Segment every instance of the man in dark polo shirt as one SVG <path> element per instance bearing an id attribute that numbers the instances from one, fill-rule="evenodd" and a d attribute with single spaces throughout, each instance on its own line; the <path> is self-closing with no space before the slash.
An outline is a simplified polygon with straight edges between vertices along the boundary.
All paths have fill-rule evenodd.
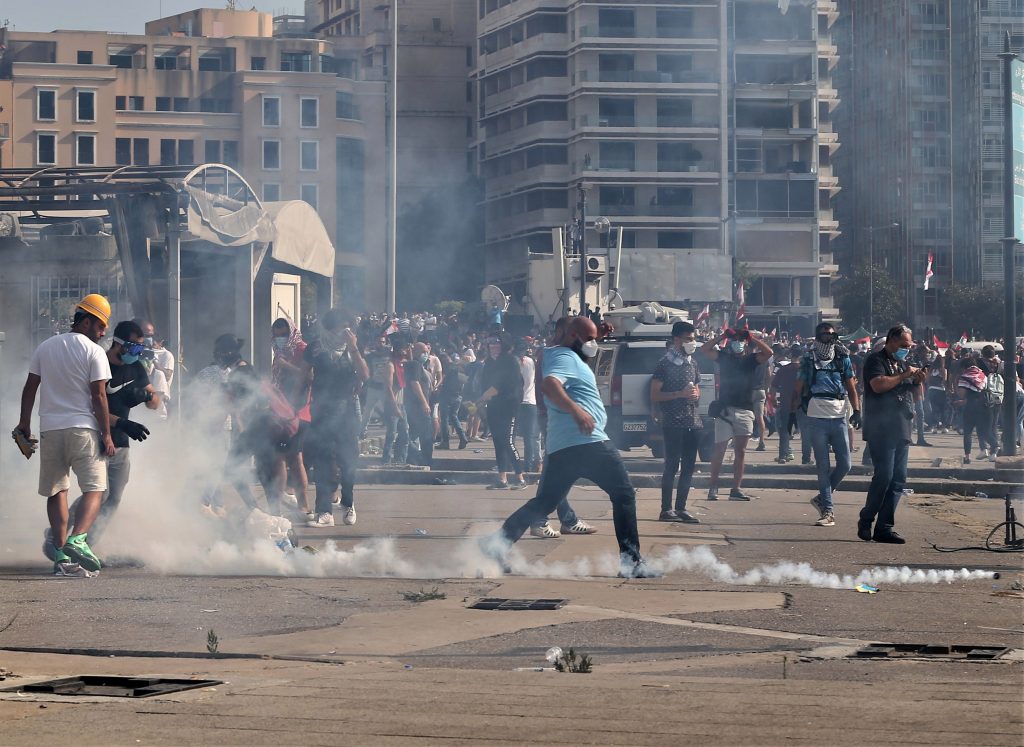
<path id="1" fill-rule="evenodd" d="M 913 346 L 912 332 L 906 325 L 896 325 L 888 331 L 884 347 L 868 356 L 864 363 L 864 420 L 863 437 L 867 444 L 875 468 L 864 508 L 860 512 L 857 533 L 861 540 L 903 545 L 906 540 L 894 531 L 895 511 L 906 481 L 908 451 L 912 438 L 912 422 L 914 415 L 914 391 L 924 380 L 927 371 L 909 366 L 906 360 Z"/>

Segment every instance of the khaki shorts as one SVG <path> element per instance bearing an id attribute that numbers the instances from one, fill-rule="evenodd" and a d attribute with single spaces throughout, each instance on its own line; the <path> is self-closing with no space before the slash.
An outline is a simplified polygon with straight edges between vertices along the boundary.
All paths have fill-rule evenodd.
<path id="1" fill-rule="evenodd" d="M 68 428 L 42 432 L 40 436 L 40 464 L 39 495 L 50 497 L 70 488 L 70 471 L 73 470 L 83 493 L 107 490 L 107 460 L 101 453 L 101 445 L 98 432 L 88 428 Z"/>
<path id="2" fill-rule="evenodd" d="M 749 437 L 753 434 L 754 420 L 754 413 L 750 410 L 729 407 L 722 410 L 724 418 L 715 418 L 715 443 L 721 443 L 735 437 Z"/>

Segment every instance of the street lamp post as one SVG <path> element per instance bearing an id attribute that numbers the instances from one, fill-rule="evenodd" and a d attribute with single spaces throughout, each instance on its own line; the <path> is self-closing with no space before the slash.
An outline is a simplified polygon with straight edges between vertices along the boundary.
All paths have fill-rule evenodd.
<path id="1" fill-rule="evenodd" d="M 577 231 L 578 251 L 580 266 L 580 296 L 578 312 L 581 316 L 585 314 L 587 281 L 586 276 L 587 255 L 585 234 L 586 224 L 586 191 L 581 181 L 577 186 L 578 200 L 577 209 L 578 213 L 577 220 Z"/>
<path id="2" fill-rule="evenodd" d="M 386 283 L 386 310 L 390 313 L 396 313 L 397 255 L 397 182 L 398 174 L 397 165 L 398 103 L 398 49 L 399 43 L 398 0 L 394 0 L 391 7 L 391 19 L 392 27 L 391 50 L 390 133 L 391 147 L 389 167 L 390 177 L 390 219 L 386 263 L 387 272 Z"/>
<path id="3" fill-rule="evenodd" d="M 874 251 L 874 233 L 877 228 L 884 228 L 889 229 L 898 228 L 900 224 L 895 221 L 887 226 L 883 227 L 868 226 L 864 228 L 869 232 L 869 330 L 872 336 L 875 336 L 874 321 L 874 306 L 873 302 L 874 288 L 873 278 L 874 270 L 874 263 L 873 259 Z"/>

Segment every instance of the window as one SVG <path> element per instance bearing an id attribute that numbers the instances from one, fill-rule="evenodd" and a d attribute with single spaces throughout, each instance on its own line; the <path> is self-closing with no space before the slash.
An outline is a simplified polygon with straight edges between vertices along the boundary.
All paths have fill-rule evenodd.
<path id="1" fill-rule="evenodd" d="M 221 140 L 206 140 L 204 146 L 204 161 L 207 163 L 221 163 Z"/>
<path id="2" fill-rule="evenodd" d="M 115 138 L 115 164 L 119 166 L 127 165 L 131 165 L 132 159 L 131 138 Z"/>
<path id="3" fill-rule="evenodd" d="M 186 97 L 174 97 L 173 102 L 173 111 L 178 112 L 186 112 L 190 111 L 189 104 L 190 99 Z"/>
<path id="4" fill-rule="evenodd" d="M 232 140 L 225 140 L 223 143 L 223 158 L 222 163 L 228 166 L 235 167 L 239 167 L 239 145 L 238 141 Z"/>
<path id="5" fill-rule="evenodd" d="M 360 119 L 359 107 L 355 102 L 353 94 L 340 91 L 336 93 L 336 118 L 356 120 Z"/>
<path id="6" fill-rule="evenodd" d="M 118 111 L 123 111 L 127 109 L 127 96 L 119 95 L 115 97 L 115 109 Z"/>
<path id="7" fill-rule="evenodd" d="M 194 141 L 190 139 L 178 140 L 178 164 L 185 165 L 191 165 L 195 163 L 194 145 Z"/>
<path id="8" fill-rule="evenodd" d="M 691 36 L 693 29 L 693 9 L 674 9 L 672 10 L 656 10 L 656 33 L 659 38 L 685 38 Z"/>
<path id="9" fill-rule="evenodd" d="M 108 64 L 117 68 L 126 69 L 131 69 L 133 66 L 133 55 L 121 53 L 108 53 Z"/>
<path id="10" fill-rule="evenodd" d="M 300 187 L 300 199 L 306 202 L 316 210 L 318 206 L 318 184 L 302 184 Z"/>
<path id="11" fill-rule="evenodd" d="M 266 57 L 259 57 L 255 56 L 251 58 L 250 69 L 254 71 L 262 71 L 266 70 Z"/>
<path id="12" fill-rule="evenodd" d="M 280 184 L 276 183 L 264 183 L 262 187 L 262 200 L 265 202 L 275 202 L 281 200 Z"/>
<path id="13" fill-rule="evenodd" d="M 442 19 L 438 17 L 432 17 L 432 25 L 433 31 L 437 33 L 442 31 Z"/>
<path id="14" fill-rule="evenodd" d="M 466 60 L 466 67 L 473 67 L 474 63 L 474 50 L 472 46 L 468 46 L 465 48 Z"/>
<path id="15" fill-rule="evenodd" d="M 177 152 L 176 141 L 173 139 L 160 139 L 160 165 L 176 165 L 177 161 Z"/>
<path id="16" fill-rule="evenodd" d="M 37 133 L 36 146 L 36 161 L 37 165 L 52 165 L 56 164 L 56 139 L 57 135 L 54 133 Z"/>
<path id="17" fill-rule="evenodd" d="M 272 96 L 262 96 L 262 119 L 264 127 L 279 127 L 281 122 L 281 102 L 280 97 Z"/>
<path id="18" fill-rule="evenodd" d="M 154 59 L 154 69 L 161 70 L 186 70 L 190 69 L 190 62 L 191 50 L 189 47 L 167 46 L 155 46 L 153 51 Z"/>
<path id="19" fill-rule="evenodd" d="M 281 57 L 281 71 L 287 71 L 308 72 L 312 72 L 312 54 L 309 52 L 282 52 Z"/>
<path id="20" fill-rule="evenodd" d="M 133 161 L 134 165 L 141 166 L 145 166 L 149 165 L 149 140 L 146 138 L 136 138 L 132 140 Z"/>
<path id="21" fill-rule="evenodd" d="M 265 170 L 278 170 L 281 166 L 281 141 L 274 139 L 264 139 L 262 143 L 262 168 Z"/>
<path id="22" fill-rule="evenodd" d="M 336 198 L 337 204 L 334 243 L 339 250 L 360 252 L 364 250 L 364 180 L 366 175 L 365 164 L 364 143 L 358 139 L 338 137 L 336 141 Z"/>
<path id="23" fill-rule="evenodd" d="M 600 161 L 599 166 L 601 170 L 633 171 L 636 165 L 635 160 L 635 146 L 634 142 L 612 141 L 604 141 L 599 144 Z"/>
<path id="24" fill-rule="evenodd" d="M 305 128 L 317 128 L 319 125 L 319 98 L 306 98 L 304 97 L 300 99 L 300 127 Z"/>
<path id="25" fill-rule="evenodd" d="M 201 71 L 210 71 L 219 72 L 223 71 L 230 72 L 234 70 L 233 58 L 234 50 L 230 49 L 210 49 L 199 51 L 198 68 Z"/>
<path id="26" fill-rule="evenodd" d="M 210 113 L 229 113 L 231 110 L 231 100 L 226 98 L 200 98 L 199 103 L 199 111 Z"/>
<path id="27" fill-rule="evenodd" d="M 608 98 L 600 98 L 599 103 L 599 125 L 605 127 L 635 127 L 635 103 L 633 99 Z"/>
<path id="28" fill-rule="evenodd" d="M 657 234 L 657 248 L 662 249 L 691 249 L 694 245 L 694 235 L 692 231 L 659 231 Z"/>
<path id="29" fill-rule="evenodd" d="M 472 81 L 466 81 L 466 102 L 473 102 L 473 91 L 474 85 Z"/>
<path id="30" fill-rule="evenodd" d="M 96 134 L 76 134 L 76 166 L 91 166 L 96 164 Z"/>
<path id="31" fill-rule="evenodd" d="M 77 64 L 82 65 L 89 65 L 93 64 L 93 52 L 86 50 L 78 50 L 77 53 Z"/>
<path id="32" fill-rule="evenodd" d="M 127 108 L 130 111 L 144 111 L 144 96 L 129 96 L 127 101 L 128 105 Z"/>
<path id="33" fill-rule="evenodd" d="M 37 91 L 37 100 L 36 117 L 37 121 L 56 121 L 57 117 L 57 90 L 49 88 L 39 88 Z"/>
<path id="34" fill-rule="evenodd" d="M 314 171 L 318 170 L 319 151 L 319 141 L 300 141 L 300 170 L 305 171 Z"/>
<path id="35" fill-rule="evenodd" d="M 635 36 L 635 18 L 633 10 L 608 8 L 600 8 L 599 13 L 599 36 L 604 37 L 613 37 L 628 38 Z"/>
<path id="36" fill-rule="evenodd" d="M 172 97 L 158 96 L 155 99 L 155 110 L 159 112 L 164 112 L 171 111 L 172 107 Z"/>

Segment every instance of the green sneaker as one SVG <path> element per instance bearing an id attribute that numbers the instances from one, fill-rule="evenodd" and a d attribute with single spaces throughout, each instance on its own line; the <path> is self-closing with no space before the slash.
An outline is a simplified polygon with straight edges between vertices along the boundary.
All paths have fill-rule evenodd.
<path id="1" fill-rule="evenodd" d="M 82 533 L 74 536 L 70 536 L 65 544 L 60 550 L 65 553 L 72 559 L 77 562 L 85 569 L 89 571 L 98 571 L 102 566 L 100 559 L 95 555 L 89 546 L 86 541 L 86 534 Z"/>

